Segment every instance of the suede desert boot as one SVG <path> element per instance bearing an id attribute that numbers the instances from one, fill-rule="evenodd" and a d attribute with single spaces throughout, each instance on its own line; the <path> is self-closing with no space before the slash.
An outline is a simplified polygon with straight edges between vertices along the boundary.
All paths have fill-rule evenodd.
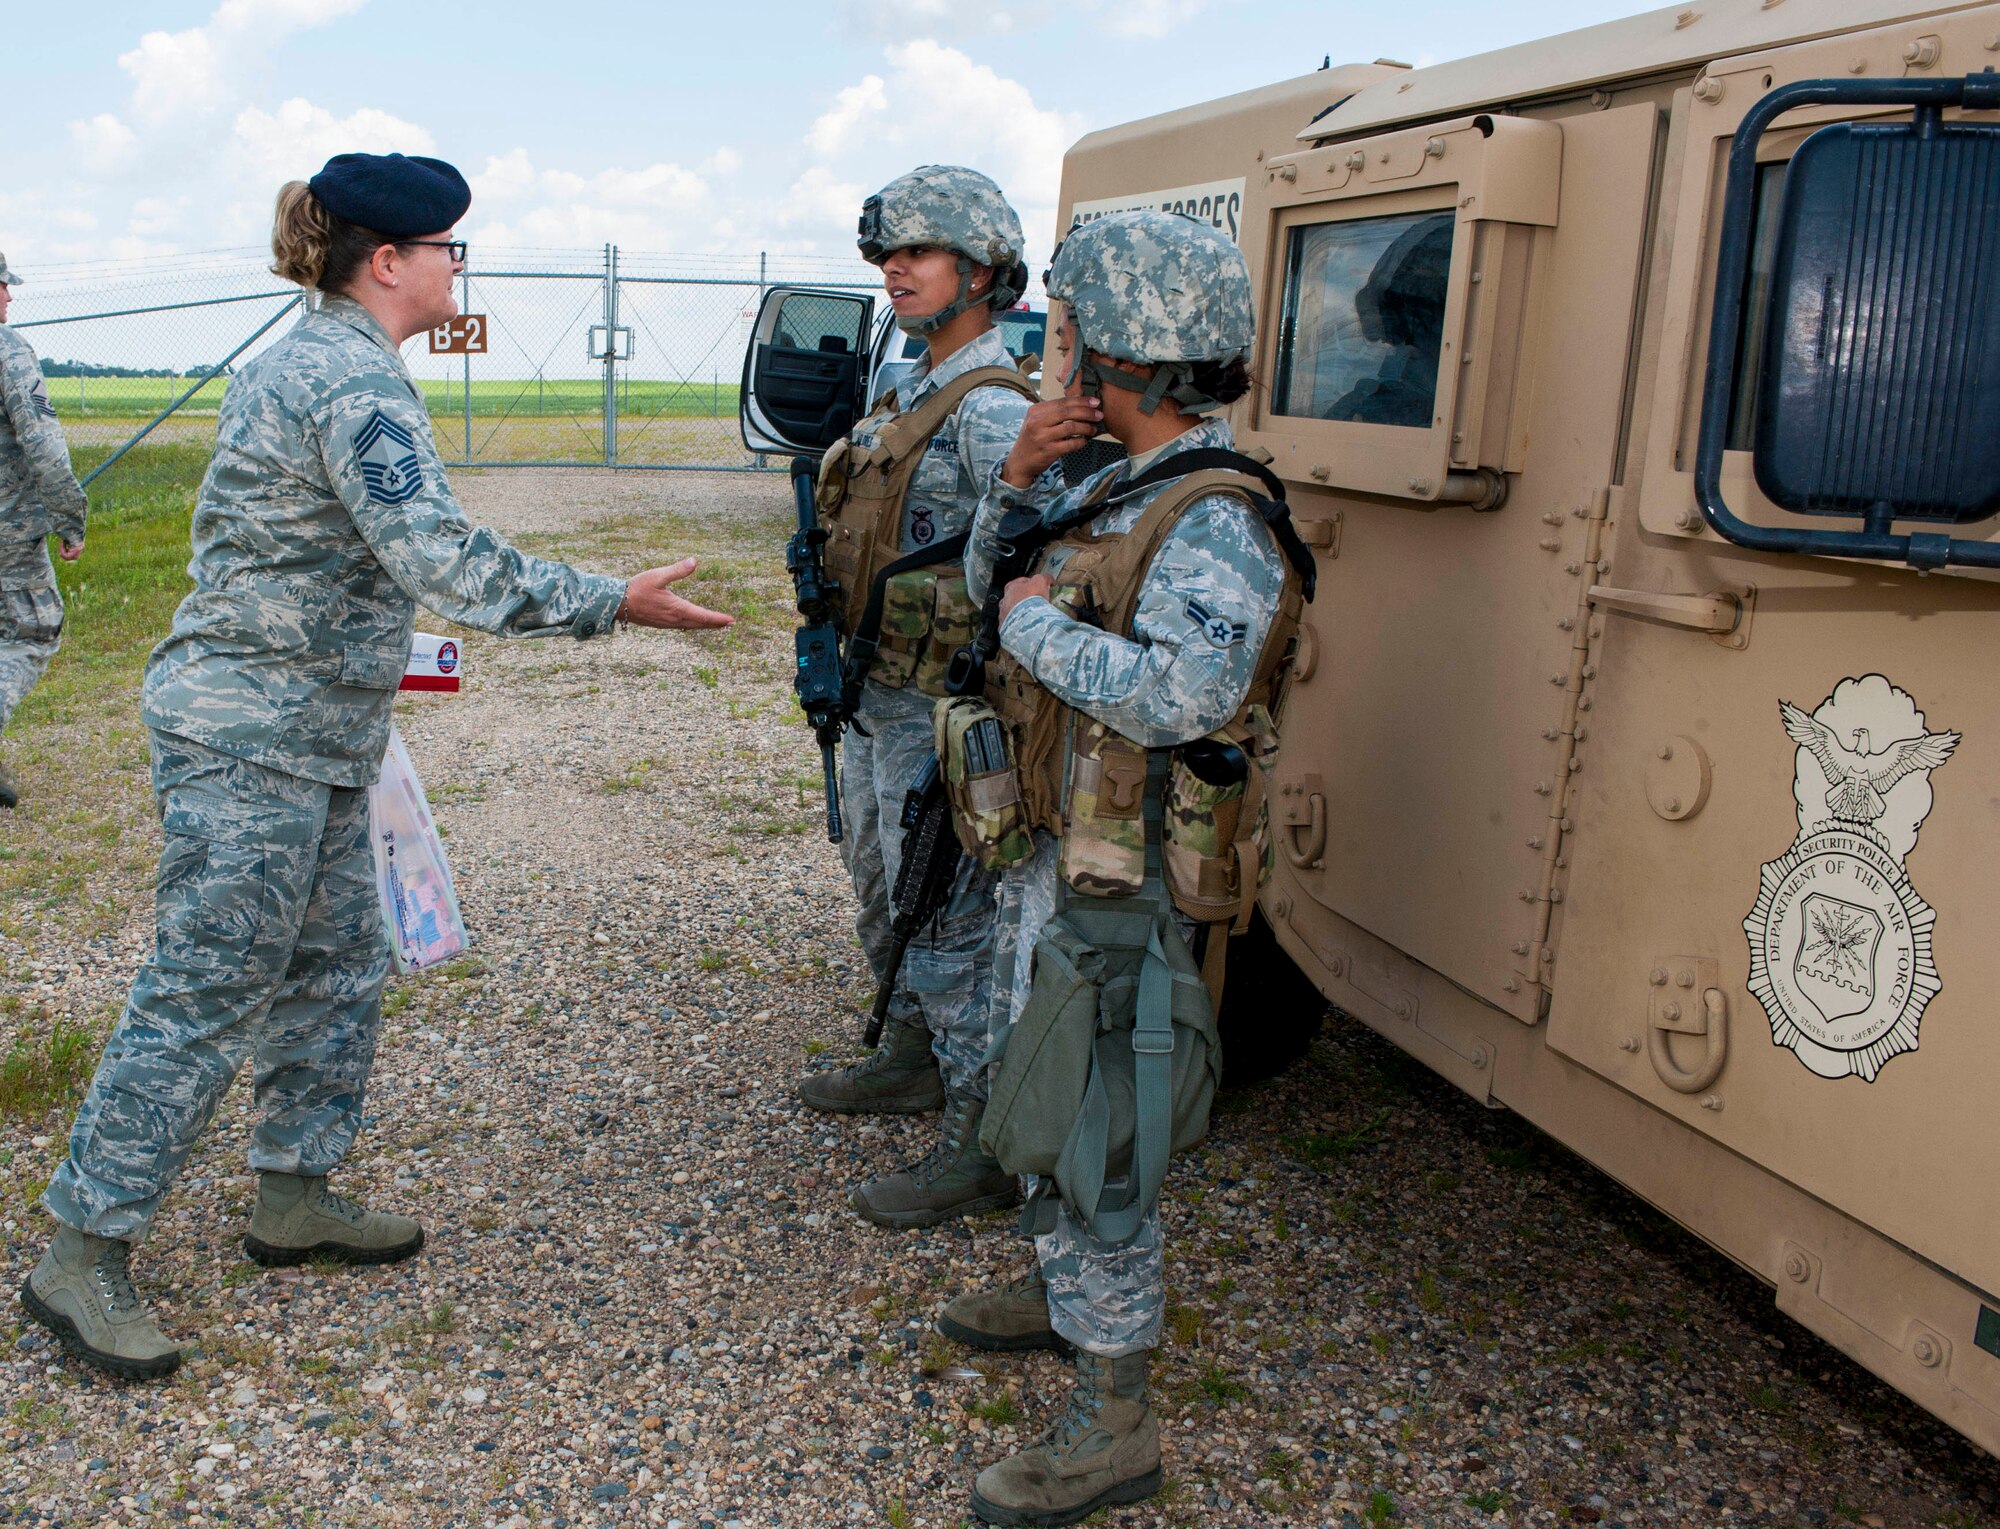
<path id="1" fill-rule="evenodd" d="M 161 1333 L 133 1287 L 129 1273 L 130 1243 L 92 1236 L 63 1226 L 20 1292 L 22 1305 L 32 1318 L 55 1335 L 73 1356 L 115 1377 L 131 1380 L 159 1378 L 173 1372 L 181 1362 L 181 1352 Z"/>
<path id="2" fill-rule="evenodd" d="M 18 793 L 10 775 L 2 764 L 0 767 L 0 808 L 13 809 L 18 805 Z"/>
<path id="3" fill-rule="evenodd" d="M 369 1210 L 327 1189 L 323 1178 L 265 1171 L 261 1176 L 258 1199 L 244 1244 L 246 1256 L 264 1267 L 284 1267 L 319 1259 L 350 1264 L 380 1264 L 398 1261 L 415 1254 L 423 1246 L 424 1232 L 413 1219 Z"/>
<path id="4" fill-rule="evenodd" d="M 1076 1523 L 1104 1506 L 1140 1501 L 1160 1490 L 1161 1477 L 1158 1427 L 1145 1395 L 1146 1351 L 1114 1359 L 1078 1352 L 1075 1384 L 1062 1418 L 1040 1442 L 983 1470 L 972 1491 L 972 1508 L 986 1523 L 1007 1526 L 1058 1526 Z"/>
<path id="5" fill-rule="evenodd" d="M 1019 1195 L 1017 1180 L 979 1147 L 979 1133 L 986 1102 L 964 1094 L 949 1095 L 937 1142 L 923 1158 L 905 1168 L 868 1181 L 853 1191 L 849 1202 L 866 1220 L 892 1228 L 926 1227 L 956 1216 L 970 1215 L 1016 1203 Z"/>
<path id="6" fill-rule="evenodd" d="M 810 1073 L 800 1079 L 799 1092 L 806 1105 L 822 1112 L 872 1114 L 921 1114 L 943 1107 L 945 1091 L 932 1050 L 930 1034 L 924 1024 L 893 1020 L 881 1045 L 867 1057 L 845 1069 Z"/>
<path id="7" fill-rule="evenodd" d="M 963 1293 L 949 1303 L 935 1325 L 939 1333 L 954 1341 L 987 1351 L 1048 1350 L 1067 1355 L 1073 1351 L 1072 1345 L 1053 1330 L 1046 1286 L 1037 1267 L 1032 1273 L 1000 1286 Z"/>

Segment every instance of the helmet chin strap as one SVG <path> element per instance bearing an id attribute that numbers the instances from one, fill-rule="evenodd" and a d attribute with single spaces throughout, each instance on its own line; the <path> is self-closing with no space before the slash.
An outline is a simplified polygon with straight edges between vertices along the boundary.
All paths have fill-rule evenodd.
<path id="1" fill-rule="evenodd" d="M 957 257 L 956 265 L 959 276 L 958 294 L 954 300 L 928 316 L 916 317 L 897 316 L 895 322 L 904 333 L 925 338 L 938 331 L 962 313 L 979 304 L 989 301 L 989 294 L 982 293 L 975 298 L 971 288 L 974 263 L 962 254 Z"/>
<path id="2" fill-rule="evenodd" d="M 1077 366 L 1082 369 L 1085 396 L 1101 397 L 1102 386 L 1107 383 L 1141 395 L 1138 406 L 1141 414 L 1149 416 L 1155 413 L 1163 399 L 1172 399 L 1184 414 L 1201 414 L 1222 406 L 1195 386 L 1192 380 L 1192 366 L 1185 362 L 1158 362 L 1150 379 L 1119 365 L 1088 360 L 1085 347 L 1079 344 Z"/>

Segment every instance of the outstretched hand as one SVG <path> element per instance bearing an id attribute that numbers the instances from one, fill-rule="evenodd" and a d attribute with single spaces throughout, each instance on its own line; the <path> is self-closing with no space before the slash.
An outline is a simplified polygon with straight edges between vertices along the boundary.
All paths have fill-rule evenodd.
<path id="1" fill-rule="evenodd" d="M 619 619 L 636 625 L 662 629 L 697 630 L 724 628 L 734 625 L 734 616 L 704 608 L 675 593 L 670 586 L 693 573 L 698 563 L 691 556 L 668 566 L 651 569 L 634 576 L 628 583 L 624 602 L 619 613 Z"/>
<path id="2" fill-rule="evenodd" d="M 1001 480 L 1018 489 L 1028 489 L 1052 463 L 1086 446 L 1102 430 L 1103 412 L 1099 398 L 1079 394 L 1037 402 L 1028 409 L 1020 434 L 1002 466 Z"/>

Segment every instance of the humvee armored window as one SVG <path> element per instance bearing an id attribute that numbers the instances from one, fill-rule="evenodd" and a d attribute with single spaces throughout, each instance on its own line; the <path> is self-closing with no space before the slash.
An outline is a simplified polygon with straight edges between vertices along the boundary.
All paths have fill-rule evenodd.
<path id="1" fill-rule="evenodd" d="M 1290 230 L 1274 408 L 1276 413 L 1338 421 L 1428 429 L 1433 422 L 1453 238 L 1453 217 L 1448 211 L 1307 225 Z"/>

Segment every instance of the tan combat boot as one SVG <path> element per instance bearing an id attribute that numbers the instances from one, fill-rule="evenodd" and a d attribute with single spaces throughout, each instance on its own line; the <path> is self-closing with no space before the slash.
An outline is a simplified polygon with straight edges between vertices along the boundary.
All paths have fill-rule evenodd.
<path id="1" fill-rule="evenodd" d="M 1145 1397 L 1146 1351 L 1113 1359 L 1079 1352 L 1076 1359 L 1076 1382 L 1061 1420 L 1039 1443 L 981 1471 L 972 1490 L 972 1507 L 990 1525 L 1062 1526 L 1079 1522 L 1103 1506 L 1137 1502 L 1159 1491 L 1161 1480 L 1158 1426 Z"/>
<path id="2" fill-rule="evenodd" d="M 413 1219 L 369 1210 L 325 1188 L 325 1179 L 267 1171 L 261 1175 L 258 1199 L 244 1246 L 248 1258 L 266 1267 L 284 1267 L 319 1259 L 348 1264 L 380 1264 L 398 1261 L 415 1254 L 425 1242 L 422 1227 Z"/>
<path id="3" fill-rule="evenodd" d="M 945 1091 L 934 1055 L 928 1030 L 920 1021 L 892 1021 L 881 1045 L 867 1057 L 844 1069 L 811 1073 L 801 1078 L 798 1087 L 803 1101 L 814 1110 L 837 1113 L 894 1114 L 926 1113 L 943 1107 Z"/>
<path id="4" fill-rule="evenodd" d="M 0 765 L 0 808 L 12 809 L 18 806 L 18 793 L 10 775 L 3 765 Z"/>
<path id="5" fill-rule="evenodd" d="M 949 1303 L 935 1325 L 941 1335 L 960 1343 L 987 1351 L 1017 1351 L 1043 1349 L 1069 1355 L 1074 1347 L 1052 1329 L 1046 1286 L 1038 1267 L 1030 1274 L 998 1287 L 966 1292 Z"/>
<path id="6" fill-rule="evenodd" d="M 34 1320 L 54 1334 L 71 1354 L 110 1375 L 129 1380 L 153 1379 L 173 1372 L 181 1361 L 181 1352 L 161 1333 L 131 1284 L 129 1271 L 130 1243 L 92 1236 L 63 1226 L 20 1292 L 22 1305 Z"/>
<path id="7" fill-rule="evenodd" d="M 937 1141 L 924 1157 L 902 1169 L 867 1181 L 852 1192 L 849 1203 L 867 1220 L 891 1228 L 928 1227 L 954 1217 L 971 1215 L 1016 1203 L 1019 1196 L 1018 1181 L 980 1148 L 978 1136 L 986 1102 L 960 1093 L 949 1097 Z"/>

